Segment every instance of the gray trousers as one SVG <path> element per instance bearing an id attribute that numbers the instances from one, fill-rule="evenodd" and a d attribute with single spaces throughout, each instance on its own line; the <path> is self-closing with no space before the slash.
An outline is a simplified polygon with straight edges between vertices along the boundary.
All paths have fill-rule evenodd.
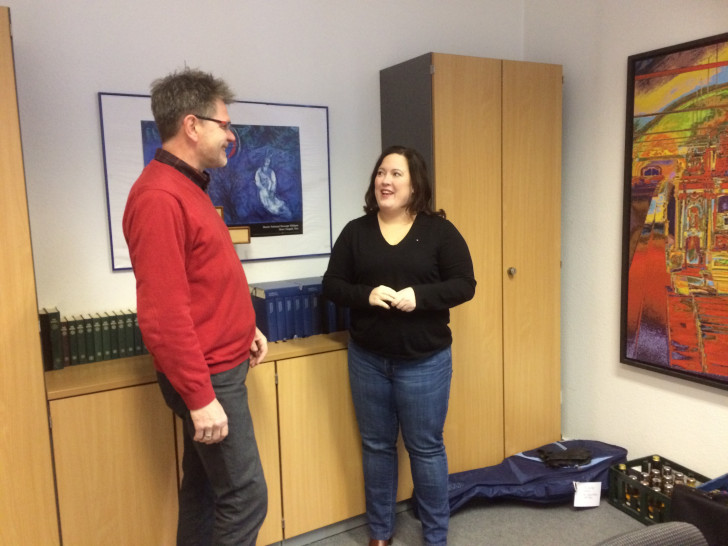
<path id="1" fill-rule="evenodd" d="M 258 532 L 267 512 L 267 490 L 250 414 L 245 381 L 249 367 L 247 361 L 231 370 L 210 376 L 214 391 L 228 418 L 229 435 L 222 442 L 208 445 L 193 441 L 194 427 L 188 409 L 165 375 L 158 373 L 158 381 L 167 405 L 183 420 L 184 432 L 183 476 L 179 494 L 179 509 L 177 539 L 178 546 L 190 546 L 255 545 Z"/>

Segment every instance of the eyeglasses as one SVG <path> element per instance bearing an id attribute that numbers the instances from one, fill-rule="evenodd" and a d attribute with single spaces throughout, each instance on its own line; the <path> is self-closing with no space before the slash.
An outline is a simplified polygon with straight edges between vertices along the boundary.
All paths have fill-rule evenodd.
<path id="1" fill-rule="evenodd" d="M 194 114 L 193 115 L 199 119 L 215 122 L 219 124 L 220 128 L 221 128 L 225 131 L 231 130 L 231 126 L 232 122 L 230 121 L 225 122 L 225 121 L 198 115 Z"/>

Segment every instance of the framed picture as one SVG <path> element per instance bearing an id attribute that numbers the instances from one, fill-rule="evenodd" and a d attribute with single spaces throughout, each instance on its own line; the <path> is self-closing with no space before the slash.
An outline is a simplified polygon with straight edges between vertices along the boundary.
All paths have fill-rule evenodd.
<path id="1" fill-rule="evenodd" d="M 250 244 L 250 230 L 249 226 L 228 226 L 228 230 L 230 234 L 233 244 Z M 219 215 L 224 221 L 224 207 L 217 205 L 215 208 Z"/>
<path id="2" fill-rule="evenodd" d="M 228 106 L 235 141 L 227 148 L 228 162 L 226 167 L 212 170 L 208 192 L 214 205 L 220 207 L 242 261 L 329 255 L 332 246 L 328 141 L 328 107 L 290 105 L 236 101 Z M 161 142 L 151 111 L 150 96 L 107 93 L 99 93 L 99 99 L 113 270 L 128 270 L 131 265 L 122 230 L 122 218 L 129 190 L 147 163 L 152 160 Z"/>
<path id="3" fill-rule="evenodd" d="M 629 57 L 624 185 L 623 252 L 621 326 L 621 362 L 728 389 L 728 33 Z"/>

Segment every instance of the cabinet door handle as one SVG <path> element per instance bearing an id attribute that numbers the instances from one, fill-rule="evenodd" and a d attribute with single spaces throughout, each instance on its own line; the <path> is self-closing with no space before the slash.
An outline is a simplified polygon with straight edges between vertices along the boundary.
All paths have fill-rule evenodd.
<path id="1" fill-rule="evenodd" d="M 508 276 L 511 278 L 513 278 L 517 272 L 515 267 L 509 267 L 507 271 Z"/>

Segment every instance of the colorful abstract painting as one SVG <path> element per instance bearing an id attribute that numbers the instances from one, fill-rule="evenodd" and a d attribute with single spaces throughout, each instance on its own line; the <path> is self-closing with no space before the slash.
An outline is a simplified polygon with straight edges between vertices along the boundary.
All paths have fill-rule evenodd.
<path id="1" fill-rule="evenodd" d="M 621 354 L 623 362 L 728 389 L 728 33 L 629 57 L 628 78 L 624 213 Z"/>

